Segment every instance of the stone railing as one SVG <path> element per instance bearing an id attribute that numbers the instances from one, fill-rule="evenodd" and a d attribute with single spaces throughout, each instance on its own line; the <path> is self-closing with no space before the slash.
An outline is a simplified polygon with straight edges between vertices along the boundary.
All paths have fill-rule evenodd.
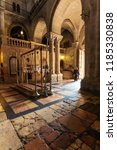
<path id="1" fill-rule="evenodd" d="M 22 40 L 14 38 L 13 38 L 6 36 L 1 36 L 1 41 L 2 45 L 11 46 L 18 47 L 27 48 L 31 48 L 31 42 L 29 41 Z"/>
<path id="2" fill-rule="evenodd" d="M 0 42 L 2 45 L 9 46 L 18 47 L 22 48 L 26 48 L 31 49 L 36 48 L 40 46 L 42 46 L 45 50 L 47 47 L 48 46 L 39 43 L 33 42 L 35 41 L 30 41 L 22 40 L 10 37 L 6 36 L 0 36 Z"/>
<path id="3" fill-rule="evenodd" d="M 21 40 L 13 38 L 7 37 L 7 45 L 12 46 L 20 47 L 27 48 L 31 48 L 31 42 L 23 40 Z"/>
<path id="4" fill-rule="evenodd" d="M 47 46 L 43 44 L 37 43 L 33 41 L 31 41 L 31 48 L 36 48 L 40 46 L 44 48 L 45 50 L 47 47 Z"/>

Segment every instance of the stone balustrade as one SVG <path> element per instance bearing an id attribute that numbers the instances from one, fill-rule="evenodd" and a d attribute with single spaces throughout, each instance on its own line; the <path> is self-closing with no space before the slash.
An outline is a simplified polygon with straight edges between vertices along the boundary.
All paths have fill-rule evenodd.
<path id="1" fill-rule="evenodd" d="M 7 45 L 12 46 L 14 46 L 26 48 L 31 48 L 31 42 L 23 40 L 15 39 L 16 38 L 7 37 Z"/>
<path id="2" fill-rule="evenodd" d="M 36 48 L 40 46 L 44 48 L 42 49 L 46 49 L 48 47 L 46 45 L 34 42 L 35 41 L 30 41 L 22 40 L 10 37 L 6 36 L 0 36 L 0 42 L 3 44 L 1 45 L 10 46 L 24 48 L 26 48 L 31 49 Z"/>

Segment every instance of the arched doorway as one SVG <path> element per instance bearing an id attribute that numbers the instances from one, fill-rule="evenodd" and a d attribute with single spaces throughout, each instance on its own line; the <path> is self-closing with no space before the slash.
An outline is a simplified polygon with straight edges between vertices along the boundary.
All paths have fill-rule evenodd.
<path id="1" fill-rule="evenodd" d="M 68 29 L 62 28 L 62 29 L 61 33 L 63 37 L 60 44 L 61 49 L 60 54 L 60 66 L 61 72 L 63 75 L 63 79 L 69 79 L 73 78 L 73 77 L 72 73 L 73 75 L 74 63 L 74 50 L 72 46 L 74 41 L 74 39 L 73 35 Z"/>
<path id="2" fill-rule="evenodd" d="M 40 63 L 41 61 L 43 65 L 42 68 L 44 69 L 46 68 L 47 70 L 47 66 L 49 69 L 49 52 L 47 46 L 48 42 L 47 37 L 47 31 L 48 31 L 46 22 L 44 18 L 39 18 L 36 23 L 35 27 L 34 28 L 34 32 L 33 39 L 35 43 L 36 41 L 35 45 L 39 46 L 39 44 L 43 45 L 42 48 L 40 48 L 37 55 L 36 54 L 37 64 L 39 68 L 41 64 Z"/>

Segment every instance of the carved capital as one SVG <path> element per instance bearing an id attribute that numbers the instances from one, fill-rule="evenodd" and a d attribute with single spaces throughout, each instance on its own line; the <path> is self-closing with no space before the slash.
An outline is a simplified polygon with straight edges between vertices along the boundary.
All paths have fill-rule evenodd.
<path id="1" fill-rule="evenodd" d="M 74 42 L 73 44 L 72 42 L 72 47 L 76 48 L 77 47 L 78 47 L 79 42 Z"/>

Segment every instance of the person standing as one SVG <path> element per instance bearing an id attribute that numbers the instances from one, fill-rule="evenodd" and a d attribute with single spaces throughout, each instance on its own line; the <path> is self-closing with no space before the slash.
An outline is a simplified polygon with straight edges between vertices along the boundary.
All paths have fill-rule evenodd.
<path id="1" fill-rule="evenodd" d="M 75 67 L 74 72 L 74 81 L 77 81 L 79 76 L 79 72 L 78 67 Z"/>

